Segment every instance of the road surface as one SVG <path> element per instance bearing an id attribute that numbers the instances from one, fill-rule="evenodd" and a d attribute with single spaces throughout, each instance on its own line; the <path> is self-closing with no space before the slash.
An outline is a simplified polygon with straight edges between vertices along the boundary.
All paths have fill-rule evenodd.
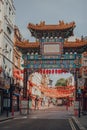
<path id="1" fill-rule="evenodd" d="M 44 110 L 37 110 L 31 113 L 27 116 L 27 115 L 15 117 L 14 119 L 8 120 L 4 122 L 1 122 L 0 125 L 0 130 L 78 130 L 73 122 L 71 116 L 72 118 L 72 113 L 69 112 L 71 111 L 66 111 L 68 110 L 62 108 L 56 107 L 57 108 L 52 108 Z"/>

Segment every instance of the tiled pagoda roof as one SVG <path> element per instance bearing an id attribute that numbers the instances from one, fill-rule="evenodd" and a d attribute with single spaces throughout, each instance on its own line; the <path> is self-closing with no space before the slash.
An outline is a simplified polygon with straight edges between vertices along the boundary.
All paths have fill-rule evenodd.
<path id="1" fill-rule="evenodd" d="M 28 29 L 39 30 L 43 30 L 41 31 L 46 30 L 63 30 L 73 28 L 76 26 L 75 23 L 76 22 L 64 23 L 64 21 L 59 21 L 59 24 L 55 25 L 46 25 L 44 20 L 43 22 L 42 22 L 39 23 L 41 24 L 35 24 L 29 23 L 28 25 Z"/>
<path id="2" fill-rule="evenodd" d="M 87 40 L 81 40 L 77 39 L 74 41 L 65 41 L 64 44 L 65 49 L 66 47 L 69 48 L 76 48 L 81 47 L 87 45 Z"/>
<path id="3" fill-rule="evenodd" d="M 30 42 L 26 40 L 22 41 L 16 41 L 15 46 L 19 47 L 20 48 L 26 49 L 27 48 L 38 48 L 40 44 L 39 42 Z"/>
<path id="4" fill-rule="evenodd" d="M 76 41 L 65 41 L 64 44 L 64 48 L 76 48 L 81 47 L 87 45 L 87 40 L 82 40 L 76 39 Z M 16 42 L 15 45 L 20 48 L 24 49 L 33 48 L 39 48 L 40 44 L 40 42 L 30 42 L 26 40 L 27 41 L 21 41 L 23 42 L 19 41 L 21 42 Z"/>

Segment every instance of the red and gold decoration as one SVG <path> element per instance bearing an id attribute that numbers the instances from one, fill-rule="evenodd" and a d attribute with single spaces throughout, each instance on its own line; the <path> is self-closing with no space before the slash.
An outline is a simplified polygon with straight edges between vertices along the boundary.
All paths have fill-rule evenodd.
<path id="1" fill-rule="evenodd" d="M 48 86 L 46 87 L 41 86 L 43 85 L 38 85 L 34 83 L 33 84 L 30 80 L 29 82 L 32 87 L 34 87 L 38 89 L 46 95 L 46 96 L 54 98 L 62 98 L 70 96 L 74 93 L 75 89 L 75 87 L 73 86 L 67 86 L 63 88 L 64 87 L 60 87 L 57 89 L 53 87 L 54 88 L 49 88 Z"/>
<path id="2" fill-rule="evenodd" d="M 39 73 L 44 74 L 58 74 L 67 73 L 67 70 L 59 69 L 39 69 Z"/>
<path id="3" fill-rule="evenodd" d="M 21 73 L 23 73 L 23 71 L 18 69 L 14 69 L 13 74 L 16 79 L 23 80 L 23 76 L 22 78 Z"/>

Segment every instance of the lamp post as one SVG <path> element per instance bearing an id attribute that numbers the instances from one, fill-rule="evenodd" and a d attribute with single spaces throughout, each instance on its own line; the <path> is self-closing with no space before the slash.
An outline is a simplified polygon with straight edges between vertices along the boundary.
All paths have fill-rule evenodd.
<path id="1" fill-rule="evenodd" d="M 29 94 L 28 96 L 28 116 L 29 114 Z"/>
<path id="2" fill-rule="evenodd" d="M 15 88 L 14 83 L 11 85 L 11 106 L 12 116 L 14 116 L 14 103 L 13 96 L 13 92 Z"/>
<path id="3" fill-rule="evenodd" d="M 7 94 L 7 118 L 9 116 L 9 112 L 10 104 L 9 99 L 10 101 L 9 93 L 10 95 L 9 91 L 10 93 L 10 77 L 8 76 L 6 76 L 5 81 L 6 79 L 5 83 L 6 81 L 5 86 Z"/>
<path id="4" fill-rule="evenodd" d="M 78 111 L 78 116 L 80 119 L 81 114 L 80 116 L 81 112 L 81 108 L 80 104 L 81 106 L 80 102 L 81 96 L 81 91 L 80 86 L 77 91 L 78 95 L 79 104 Z"/>
<path id="5" fill-rule="evenodd" d="M 7 88 L 7 114 L 6 114 L 8 118 L 9 114 L 8 103 L 8 98 L 9 90 Z"/>
<path id="6" fill-rule="evenodd" d="M 9 99 L 10 101 L 9 95 L 10 83 L 10 78 L 7 76 L 6 75 L 5 82 L 6 94 L 7 95 L 6 98 L 7 96 L 6 101 L 6 105 L 7 103 L 6 108 L 6 115 L 8 118 L 9 114 L 9 109 L 10 105 L 9 102 L 10 104 Z"/>

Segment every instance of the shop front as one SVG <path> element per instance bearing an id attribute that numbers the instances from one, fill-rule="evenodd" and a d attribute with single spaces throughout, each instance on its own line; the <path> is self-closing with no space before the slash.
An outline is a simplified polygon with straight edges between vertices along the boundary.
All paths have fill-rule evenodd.
<path id="1" fill-rule="evenodd" d="M 4 80 L 1 76 L 0 78 L 0 116 L 3 112 L 3 107 L 4 95 L 4 89 L 5 91 L 4 84 Z"/>
<path id="2" fill-rule="evenodd" d="M 2 102 L 3 96 L 3 92 L 0 88 L 0 116 L 2 114 L 3 108 L 3 100 Z"/>
<path id="3" fill-rule="evenodd" d="M 10 91 L 10 109 L 11 113 L 12 111 L 16 112 L 14 111 L 19 111 L 20 99 L 20 91 L 19 87 L 15 84 L 11 84 Z"/>
<path id="4" fill-rule="evenodd" d="M 14 111 L 19 111 L 19 98 L 20 94 L 18 93 L 14 93 L 12 98 L 13 102 L 13 107 Z"/>

